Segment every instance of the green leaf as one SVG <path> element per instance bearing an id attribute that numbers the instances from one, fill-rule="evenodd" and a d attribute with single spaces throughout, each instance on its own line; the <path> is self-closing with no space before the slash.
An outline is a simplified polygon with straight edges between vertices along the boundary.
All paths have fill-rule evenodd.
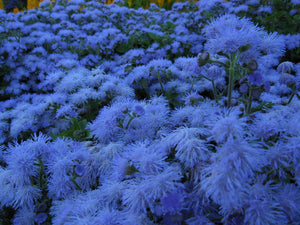
<path id="1" fill-rule="evenodd" d="M 61 134 L 54 135 L 52 134 L 51 136 L 53 140 L 57 139 L 58 138 L 68 137 L 73 139 L 77 141 L 88 140 L 92 138 L 90 133 L 89 130 L 85 129 L 87 125 L 88 121 L 85 119 L 78 121 L 77 118 L 66 118 L 72 122 L 72 127 L 69 129 L 60 133 Z"/>
<path id="2" fill-rule="evenodd" d="M 250 114 L 256 112 L 272 108 L 275 104 L 276 103 L 270 102 L 263 102 L 261 103 L 257 106 L 253 108 L 250 110 Z"/>

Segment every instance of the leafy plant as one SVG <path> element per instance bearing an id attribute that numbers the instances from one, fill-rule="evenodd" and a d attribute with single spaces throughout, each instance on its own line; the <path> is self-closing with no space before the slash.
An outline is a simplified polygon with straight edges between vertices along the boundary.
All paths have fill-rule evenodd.
<path id="1" fill-rule="evenodd" d="M 66 118 L 72 122 L 72 127 L 69 129 L 61 133 L 56 135 L 52 134 L 51 136 L 53 140 L 58 139 L 56 138 L 62 137 L 60 138 L 67 137 L 74 139 L 72 140 L 81 141 L 85 141 L 91 139 L 91 136 L 89 130 L 85 129 L 88 123 L 86 119 L 81 120 L 77 121 L 79 120 L 76 118 Z"/>

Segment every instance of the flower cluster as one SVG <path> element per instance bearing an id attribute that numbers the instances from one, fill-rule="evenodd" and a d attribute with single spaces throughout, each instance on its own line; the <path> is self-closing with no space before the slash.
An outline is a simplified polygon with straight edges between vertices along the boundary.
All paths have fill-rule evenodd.
<path id="1" fill-rule="evenodd" d="M 160 9 L 153 4 L 147 9 L 130 9 L 123 6 L 121 1 L 111 5 L 105 5 L 93 0 L 57 0 L 41 2 L 40 8 L 16 14 L 0 12 L 0 93 L 0 224 L 4 216 L 14 224 L 235 224 L 273 225 L 278 224 L 297 224 L 300 219 L 300 116 L 300 63 L 287 58 L 285 51 L 292 51 L 300 45 L 294 42 L 300 34 L 280 35 L 276 32 L 268 32 L 262 27 L 254 24 L 250 18 L 237 16 L 256 6 L 258 1 L 243 1 L 203 0 L 193 4 L 187 2 L 174 4 L 171 10 Z M 272 7 L 262 6 L 256 12 L 263 15 L 269 14 Z M 297 1 L 291 1 L 296 9 Z"/>

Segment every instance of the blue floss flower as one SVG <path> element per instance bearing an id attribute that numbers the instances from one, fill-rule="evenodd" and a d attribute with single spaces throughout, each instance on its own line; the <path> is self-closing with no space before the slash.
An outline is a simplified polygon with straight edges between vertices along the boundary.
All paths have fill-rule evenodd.
<path id="1" fill-rule="evenodd" d="M 215 80 L 219 78 L 224 76 L 225 75 L 225 71 L 220 67 L 215 65 L 213 65 L 209 67 L 207 71 L 207 73 L 208 77 L 212 79 L 213 80 Z"/>
<path id="2" fill-rule="evenodd" d="M 40 203 L 42 204 L 39 204 L 37 208 L 37 212 L 42 213 L 40 212 L 45 212 L 47 209 L 47 205 L 44 203 Z"/>
<path id="3" fill-rule="evenodd" d="M 279 83 L 281 84 L 285 84 L 287 85 L 295 83 L 296 80 L 294 76 L 288 73 L 282 73 L 279 79 Z"/>
<path id="4" fill-rule="evenodd" d="M 247 93 L 248 89 L 248 85 L 245 83 L 244 83 L 239 87 L 239 91 L 242 93 Z"/>
<path id="5" fill-rule="evenodd" d="M 47 220 L 48 216 L 47 213 L 41 213 L 37 214 L 37 215 L 35 219 L 35 222 L 38 224 L 42 224 L 43 223 Z"/>
<path id="6" fill-rule="evenodd" d="M 77 165 L 74 170 L 77 175 L 79 176 L 83 176 L 85 173 L 85 167 L 82 165 Z"/>
<path id="7" fill-rule="evenodd" d="M 140 105 L 136 105 L 134 109 L 134 112 L 140 116 L 144 115 L 145 113 L 145 109 Z"/>
<path id="8" fill-rule="evenodd" d="M 271 85 L 269 84 L 271 83 L 267 81 L 265 82 L 264 83 L 264 90 L 267 92 L 269 92 L 271 87 L 270 87 Z"/>
<path id="9" fill-rule="evenodd" d="M 300 4 L 300 0 L 291 0 L 291 3 L 295 5 L 296 5 Z"/>
<path id="10" fill-rule="evenodd" d="M 277 71 L 280 73 L 291 73 L 294 69 L 294 63 L 287 61 L 280 63 L 277 68 Z"/>
<path id="11" fill-rule="evenodd" d="M 171 214 L 174 215 L 178 214 L 182 209 L 184 200 L 184 193 L 181 193 L 177 191 L 174 191 L 169 194 L 161 199 L 161 201 L 163 208 Z"/>
<path id="12" fill-rule="evenodd" d="M 257 86 L 263 85 L 262 84 L 263 80 L 262 76 L 260 72 L 254 72 L 253 74 L 249 75 L 248 79 L 251 84 Z"/>
<path id="13" fill-rule="evenodd" d="M 12 10 L 13 9 L 17 7 L 18 5 L 18 1 L 16 0 L 10 0 L 9 2 L 8 0 L 4 7 L 6 11 Z"/>
<path id="14" fill-rule="evenodd" d="M 166 225 L 178 225 L 182 224 L 183 220 L 183 215 L 179 214 L 172 215 L 168 213 L 164 215 L 163 222 Z"/>

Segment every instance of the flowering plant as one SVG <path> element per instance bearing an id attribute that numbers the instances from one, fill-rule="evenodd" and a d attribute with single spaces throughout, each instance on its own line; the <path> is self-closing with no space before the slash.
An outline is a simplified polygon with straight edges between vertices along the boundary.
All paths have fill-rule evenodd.
<path id="1" fill-rule="evenodd" d="M 246 12 L 258 1 L 243 1 L 203 0 L 193 4 L 186 2 L 174 4 L 171 10 L 160 9 L 153 4 L 149 9 L 133 9 L 125 7 L 121 1 L 109 6 L 93 0 L 58 0 L 54 2 L 43 1 L 39 8 L 16 14 L 0 11 L 1 27 L 0 65 L 2 77 L 0 103 L 0 223 L 7 224 L 255 224 L 259 225 L 296 224 L 300 221 L 300 163 L 299 91 L 300 63 L 293 57 L 287 60 L 286 50 L 294 51 L 296 44 L 291 41 L 295 34 L 281 34 L 276 29 L 270 33 L 262 26 L 256 25 L 250 17 L 239 17 L 239 13 Z M 290 1 L 296 9 L 297 1 Z M 260 12 L 267 12 L 267 8 L 261 8 Z"/>

